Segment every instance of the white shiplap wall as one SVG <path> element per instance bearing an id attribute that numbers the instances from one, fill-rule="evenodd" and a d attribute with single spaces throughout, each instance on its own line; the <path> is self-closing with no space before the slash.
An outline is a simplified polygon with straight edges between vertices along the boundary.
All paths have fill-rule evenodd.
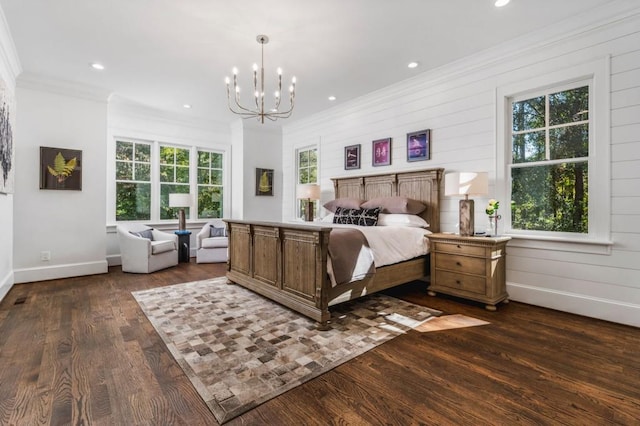
<path id="1" fill-rule="evenodd" d="M 283 220 L 291 220 L 294 210 L 295 150 L 304 146 L 317 145 L 320 153 L 320 179 L 323 203 L 333 197 L 331 177 L 441 167 L 448 171 L 490 171 L 490 194 L 497 194 L 503 182 L 496 182 L 496 138 L 497 131 L 496 92 L 501 87 L 598 59 L 610 57 L 611 77 L 611 238 L 613 245 L 608 255 L 510 246 L 507 267 L 508 289 L 512 299 L 640 327 L 640 161 L 640 9 L 635 1 L 621 1 L 610 5 L 604 16 L 603 10 L 573 18 L 559 26 L 507 43 L 502 46 L 346 103 L 312 117 L 290 124 L 283 129 Z M 432 129 L 432 161 L 406 163 L 405 133 L 426 128 Z M 393 137 L 392 166 L 371 167 L 371 140 Z M 362 144 L 361 170 L 347 171 L 343 170 L 343 148 L 353 144 Z M 441 211 L 443 231 L 454 231 L 457 218 L 457 199 L 444 198 Z M 483 218 L 485 200 L 476 198 L 476 217 Z"/>

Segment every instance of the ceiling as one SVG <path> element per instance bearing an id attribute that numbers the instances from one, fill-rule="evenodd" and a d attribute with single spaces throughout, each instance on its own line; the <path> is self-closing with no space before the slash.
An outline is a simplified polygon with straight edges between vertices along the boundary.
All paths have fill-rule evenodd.
<path id="1" fill-rule="evenodd" d="M 222 122 L 238 119 L 227 110 L 224 79 L 235 65 L 239 70 L 239 85 L 251 93 L 251 64 L 260 62 L 260 46 L 255 39 L 258 34 L 267 34 L 271 40 L 265 47 L 265 76 L 268 94 L 275 90 L 276 68 L 282 66 L 285 83 L 295 74 L 297 78 L 296 107 L 289 121 L 302 118 L 373 91 L 558 22 L 612 1 L 605 0 L 513 0 L 503 8 L 493 7 L 494 0 L 276 0 L 269 1 L 165 0 L 0 0 L 24 73 L 105 89 L 126 101 L 178 114 Z M 106 68 L 97 72 L 88 65 L 100 61 Z M 407 63 L 418 61 L 419 67 L 409 70 Z M 192 105 L 191 109 L 182 108 L 184 104 Z M 338 100 L 328 101 L 330 95 Z"/>

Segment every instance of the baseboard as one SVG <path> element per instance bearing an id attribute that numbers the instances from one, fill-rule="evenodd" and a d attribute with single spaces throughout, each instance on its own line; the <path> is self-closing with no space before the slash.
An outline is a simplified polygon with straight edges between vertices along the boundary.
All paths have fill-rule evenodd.
<path id="1" fill-rule="evenodd" d="M 1 302 L 8 293 L 12 287 L 14 283 L 14 275 L 13 271 L 10 271 L 6 276 L 0 283 L 0 300 Z"/>
<path id="2" fill-rule="evenodd" d="M 14 270 L 14 279 L 15 283 L 23 283 L 56 279 L 107 273 L 108 271 L 108 265 L 106 260 L 101 261 L 70 264 L 56 265 L 44 267 L 18 269 Z"/>
<path id="3" fill-rule="evenodd" d="M 530 286 L 507 282 L 507 289 L 510 300 L 521 302 L 585 316 L 633 326 L 640 327 L 640 305 L 614 300 L 598 298 L 584 295 Z"/>

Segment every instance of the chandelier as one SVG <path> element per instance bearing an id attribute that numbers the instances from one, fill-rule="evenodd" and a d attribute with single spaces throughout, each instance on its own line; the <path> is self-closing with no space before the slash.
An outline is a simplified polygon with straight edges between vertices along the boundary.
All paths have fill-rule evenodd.
<path id="1" fill-rule="evenodd" d="M 259 71 L 259 86 L 258 83 L 258 64 L 253 64 L 253 84 L 255 108 L 251 107 L 249 108 L 240 104 L 240 88 L 237 83 L 238 68 L 233 67 L 233 103 L 231 93 L 230 80 L 227 76 L 225 80 L 227 89 L 228 107 L 234 113 L 246 118 L 256 118 L 263 123 L 265 118 L 274 121 L 280 118 L 288 118 L 291 114 L 294 107 L 296 76 L 293 77 L 289 89 L 289 110 L 280 111 L 280 105 L 282 98 L 282 72 L 281 68 L 277 68 L 278 80 L 277 89 L 274 94 L 274 107 L 265 111 L 264 57 L 264 45 L 270 41 L 267 35 L 259 35 L 255 38 L 261 45 L 261 63 Z"/>

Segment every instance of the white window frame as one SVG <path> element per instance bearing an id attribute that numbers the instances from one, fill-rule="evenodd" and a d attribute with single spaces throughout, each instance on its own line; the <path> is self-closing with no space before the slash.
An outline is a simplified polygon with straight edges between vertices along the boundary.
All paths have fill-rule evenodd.
<path id="1" fill-rule="evenodd" d="M 295 184 L 293 190 L 293 196 L 294 200 L 293 205 L 293 217 L 300 220 L 299 213 L 299 205 L 300 201 L 296 198 L 296 190 L 299 183 L 300 177 L 299 173 L 300 169 L 299 164 L 299 157 L 301 152 L 305 151 L 316 150 L 316 165 L 317 169 L 316 174 L 316 182 L 309 182 L 312 183 L 320 184 L 320 149 L 318 145 L 306 145 L 304 146 L 296 147 L 294 151 L 295 159 L 294 158 L 295 170 Z M 315 203 L 315 208 L 314 217 L 319 217 L 320 200 Z"/>
<path id="2" fill-rule="evenodd" d="M 498 87 L 496 91 L 496 130 L 497 142 L 496 169 L 497 173 L 496 190 L 498 198 L 506 208 L 502 210 L 504 232 L 514 239 L 509 245 L 518 247 L 604 254 L 610 254 L 611 244 L 610 214 L 611 208 L 610 183 L 610 56 L 571 66 L 567 68 L 525 80 Z M 561 88 L 588 81 L 589 89 L 589 114 L 590 120 L 588 174 L 589 196 L 588 206 L 589 212 L 589 231 L 585 234 L 521 230 L 511 229 L 511 190 L 510 165 L 512 160 L 511 135 L 512 100 L 518 100 L 540 94 L 550 88 Z"/>
<path id="3" fill-rule="evenodd" d="M 198 218 L 197 213 L 197 150 L 219 153 L 223 155 L 223 217 L 227 217 L 231 211 L 230 186 L 230 151 L 220 146 L 211 147 L 198 145 L 191 145 L 141 138 L 131 137 L 113 136 L 111 146 L 109 150 L 107 171 L 109 175 L 109 182 L 113 182 L 108 187 L 108 200 L 107 225 L 112 226 L 121 223 L 133 223 L 156 224 L 160 225 L 177 223 L 177 219 L 160 219 L 160 145 L 189 150 L 189 181 L 190 193 L 194 195 L 193 205 L 189 210 L 189 215 L 186 219 L 190 222 L 207 222 L 207 218 Z M 149 144 L 151 148 L 151 219 L 145 220 L 117 221 L 115 215 L 116 196 L 115 163 L 116 146 L 118 141 Z"/>

